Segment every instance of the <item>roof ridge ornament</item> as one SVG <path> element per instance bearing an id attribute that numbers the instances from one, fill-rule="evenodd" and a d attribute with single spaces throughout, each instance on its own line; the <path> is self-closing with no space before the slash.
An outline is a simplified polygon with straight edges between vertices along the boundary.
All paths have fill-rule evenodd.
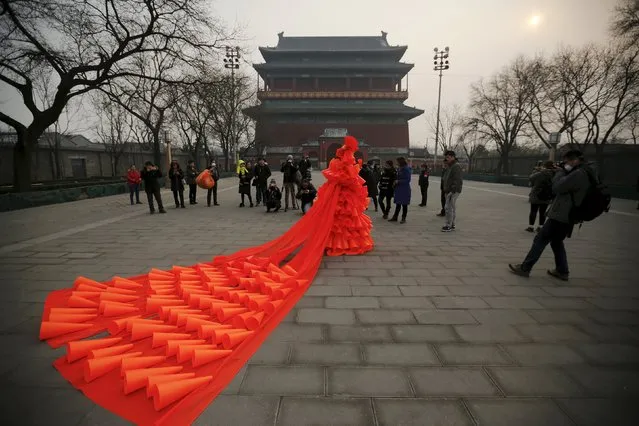
<path id="1" fill-rule="evenodd" d="M 281 40 L 284 36 L 284 31 L 282 31 L 278 33 L 278 39 L 280 39 Z"/>
<path id="2" fill-rule="evenodd" d="M 384 41 L 387 41 L 387 37 L 388 33 L 382 30 L 381 32 L 381 36 Z"/>

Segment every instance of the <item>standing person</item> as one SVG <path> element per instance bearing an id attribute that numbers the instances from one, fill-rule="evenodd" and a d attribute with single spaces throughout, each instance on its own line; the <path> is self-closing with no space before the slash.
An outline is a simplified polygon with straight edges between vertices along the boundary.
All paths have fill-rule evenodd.
<path id="1" fill-rule="evenodd" d="M 270 213 L 271 209 L 273 209 L 275 213 L 279 211 L 281 207 L 281 201 L 282 195 L 281 191 L 278 187 L 275 179 L 271 179 L 269 186 L 266 192 L 265 204 L 267 208 L 267 213 Z"/>
<path id="2" fill-rule="evenodd" d="M 421 203 L 418 205 L 421 207 L 426 207 L 427 203 L 428 194 L 429 180 L 429 171 L 425 162 L 421 166 L 420 174 L 418 183 L 419 183 L 421 194 Z"/>
<path id="3" fill-rule="evenodd" d="M 130 166 L 127 172 L 127 181 L 129 189 L 130 195 L 130 201 L 131 205 L 134 205 L 134 193 L 136 201 L 135 204 L 141 204 L 139 197 L 139 189 L 141 181 L 141 175 L 134 164 Z"/>
<path id="4" fill-rule="evenodd" d="M 378 182 L 379 183 L 381 178 L 382 172 L 382 170 L 379 164 L 375 162 L 373 165 L 372 169 L 376 182 Z"/>
<path id="5" fill-rule="evenodd" d="M 638 176 L 637 183 L 637 189 L 636 187 L 638 194 L 639 192 L 639 178 Z M 639 201 L 638 199 L 637 210 L 639 210 Z"/>
<path id="6" fill-rule="evenodd" d="M 379 204 L 383 213 L 383 219 L 388 219 L 389 212 L 391 207 L 391 199 L 393 198 L 395 182 L 397 178 L 397 172 L 391 159 L 386 162 L 379 181 Z"/>
<path id="7" fill-rule="evenodd" d="M 545 223 L 546 219 L 546 211 L 548 206 L 552 200 L 553 196 L 552 187 L 552 181 L 554 174 L 554 163 L 551 161 L 547 161 L 542 164 L 542 167 L 538 169 L 530 175 L 529 180 L 531 188 L 529 196 L 530 207 L 529 220 L 529 225 L 525 230 L 529 232 L 535 232 L 534 226 L 536 221 L 537 213 L 539 213 L 539 227 L 537 227 L 537 233 Z"/>
<path id="8" fill-rule="evenodd" d="M 462 178 L 463 173 L 462 168 L 457 159 L 454 151 L 445 151 L 445 160 L 447 164 L 447 171 L 444 180 L 444 189 L 446 200 L 445 206 L 446 220 L 446 225 L 442 228 L 442 232 L 450 232 L 455 230 L 456 210 L 456 202 L 462 190 L 463 181 Z"/>
<path id="9" fill-rule="evenodd" d="M 410 184 L 411 180 L 412 170 L 404 157 L 399 157 L 397 160 L 399 168 L 397 175 L 397 179 L 395 182 L 394 193 L 395 211 L 393 217 L 388 221 L 393 222 L 397 222 L 401 207 L 402 213 L 402 218 L 400 223 L 405 223 L 407 215 L 408 207 L 411 197 L 411 188 Z"/>
<path id="10" fill-rule="evenodd" d="M 379 211 L 378 210 L 378 193 L 377 182 L 375 178 L 372 170 L 369 164 L 363 164 L 363 165 L 358 175 L 366 182 L 364 184 L 367 188 L 369 198 L 372 198 L 375 208 L 375 212 Z"/>
<path id="11" fill-rule="evenodd" d="M 196 197 L 197 190 L 197 186 L 196 179 L 198 175 L 198 172 L 196 168 L 194 160 L 189 160 L 187 164 L 186 177 L 186 181 L 189 187 L 189 204 L 193 205 L 197 204 Z"/>
<path id="12" fill-rule="evenodd" d="M 302 160 L 300 161 L 299 166 L 299 170 L 301 174 L 302 179 L 306 179 L 311 180 L 311 167 L 312 167 L 310 159 L 308 155 L 309 154 L 305 154 Z"/>
<path id="13" fill-rule="evenodd" d="M 444 182 L 446 174 L 448 170 L 445 160 L 442 164 L 442 173 L 440 181 L 440 198 L 441 208 L 440 213 L 436 215 L 440 217 L 445 217 L 445 213 L 446 195 L 444 189 Z"/>
<path id="14" fill-rule="evenodd" d="M 241 203 L 238 207 L 245 207 L 245 195 L 247 195 L 250 203 L 250 208 L 254 207 L 251 192 L 251 188 L 252 172 L 246 167 L 246 163 L 242 160 L 239 160 L 237 172 L 239 180 L 239 194 L 241 194 Z"/>
<path id="15" fill-rule="evenodd" d="M 312 206 L 317 193 L 317 191 L 308 179 L 304 179 L 301 184 L 297 197 L 300 201 L 300 206 L 304 215 Z"/>
<path id="16" fill-rule="evenodd" d="M 215 206 L 219 206 L 217 194 L 218 190 L 218 182 L 220 178 L 219 170 L 217 168 L 215 161 L 212 161 L 208 169 L 214 182 L 214 186 L 207 190 L 207 206 L 210 207 L 211 205 L 211 195 L 213 195 L 213 202 Z"/>
<path id="17" fill-rule="evenodd" d="M 555 197 L 549 208 L 547 215 L 548 219 L 535 237 L 531 248 L 523 262 L 519 264 L 509 264 L 509 268 L 514 274 L 525 277 L 529 276 L 530 272 L 541 256 L 547 245 L 550 244 L 554 255 L 555 263 L 555 269 L 547 271 L 550 276 L 566 281 L 569 277 L 569 270 L 564 243 L 565 238 L 570 237 L 573 229 L 572 215 L 575 208 L 580 206 L 586 197 L 591 184 L 590 171 L 585 167 L 582 153 L 577 150 L 570 150 L 563 157 L 563 164 L 555 170 L 552 188 Z"/>
<path id="18" fill-rule="evenodd" d="M 147 161 L 141 174 L 141 178 L 144 183 L 151 215 L 155 213 L 153 198 L 155 197 L 159 211 L 162 214 L 167 213 L 164 209 L 161 196 L 159 179 L 163 176 L 159 168 L 149 161 Z"/>
<path id="19" fill-rule="evenodd" d="M 169 171 L 169 177 L 171 184 L 171 190 L 173 194 L 176 206 L 176 208 L 185 208 L 184 201 L 184 173 L 180 167 L 178 162 L 174 160 L 171 163 L 171 167 Z"/>
<path id="20" fill-rule="evenodd" d="M 256 187 L 256 205 L 259 206 L 262 202 L 266 203 L 266 193 L 267 189 L 268 179 L 271 176 L 271 172 L 270 168 L 263 158 L 260 158 L 257 164 L 254 169 L 254 184 Z"/>
<path id="21" fill-rule="evenodd" d="M 297 210 L 297 207 L 295 199 L 295 183 L 296 175 L 298 171 L 297 167 L 293 161 L 293 156 L 288 154 L 287 161 L 281 166 L 281 171 L 283 175 L 283 181 L 285 201 L 285 211 L 287 211 L 289 206 L 289 193 L 293 210 Z"/>

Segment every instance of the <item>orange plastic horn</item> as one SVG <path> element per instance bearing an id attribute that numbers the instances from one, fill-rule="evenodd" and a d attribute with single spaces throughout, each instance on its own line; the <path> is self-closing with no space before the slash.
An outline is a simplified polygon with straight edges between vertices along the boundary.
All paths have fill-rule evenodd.
<path id="1" fill-rule="evenodd" d="M 150 398 L 152 397 L 150 390 L 156 385 L 162 383 L 177 381 L 194 378 L 196 373 L 192 372 L 190 373 L 166 374 L 148 376 L 146 385 L 147 389 L 147 397 Z"/>
<path id="2" fill-rule="evenodd" d="M 88 354 L 88 358 L 91 359 L 96 358 L 107 357 L 121 354 L 133 348 L 133 344 L 129 343 L 130 344 L 126 344 L 96 349 L 91 350 Z"/>
<path id="3" fill-rule="evenodd" d="M 171 325 L 154 324 L 150 324 L 139 322 L 135 322 L 132 324 L 131 335 L 131 340 L 134 341 L 150 337 L 156 332 L 175 332 L 179 329 L 175 326 Z"/>
<path id="4" fill-rule="evenodd" d="M 53 313 L 49 315 L 48 320 L 52 322 L 82 323 L 98 318 L 96 314 L 71 314 L 57 313 Z"/>
<path id="5" fill-rule="evenodd" d="M 223 336 L 222 340 L 222 344 L 225 349 L 231 349 L 238 345 L 249 337 L 255 332 L 251 331 L 244 331 L 246 332 L 230 333 Z"/>
<path id="6" fill-rule="evenodd" d="M 247 328 L 252 331 L 257 330 L 263 321 L 265 316 L 265 312 L 260 312 L 250 317 L 249 317 L 244 321 Z"/>
<path id="7" fill-rule="evenodd" d="M 185 333 L 174 333 L 158 332 L 154 332 L 152 336 L 152 348 L 156 348 L 161 346 L 166 345 L 169 340 L 186 340 L 192 338 L 191 334 Z"/>
<path id="8" fill-rule="evenodd" d="M 67 302 L 67 307 L 78 308 L 96 308 L 99 306 L 98 302 L 93 301 L 82 297 L 76 296 L 70 296 Z"/>
<path id="9" fill-rule="evenodd" d="M 191 359 L 193 367 L 198 367 L 223 358 L 229 356 L 232 352 L 232 350 L 208 349 L 194 349 Z"/>
<path id="10" fill-rule="evenodd" d="M 177 401 L 196 389 L 208 384 L 212 380 L 212 376 L 206 376 L 197 378 L 181 380 L 174 382 L 167 382 L 154 385 L 151 391 L 155 410 L 159 411 L 172 403 Z"/>
<path id="11" fill-rule="evenodd" d="M 153 366 L 165 360 L 167 358 L 161 354 L 156 356 L 143 356 L 131 358 L 126 359 L 122 360 L 121 369 L 121 376 L 124 376 L 125 372 L 129 370 L 145 368 Z"/>
<path id="12" fill-rule="evenodd" d="M 84 380 L 88 383 L 116 369 L 120 366 L 123 359 L 127 358 L 136 357 L 142 355 L 142 352 L 134 352 L 136 353 L 123 354 L 105 357 L 90 359 L 86 361 L 84 372 Z"/>
<path id="13" fill-rule="evenodd" d="M 43 321 L 41 324 L 39 336 L 40 340 L 44 340 L 60 336 L 66 334 L 88 329 L 94 326 L 91 324 L 77 323 L 57 322 Z"/>
<path id="14" fill-rule="evenodd" d="M 144 388 L 147 384 L 149 377 L 157 375 L 173 374 L 182 371 L 183 367 L 181 366 L 171 366 L 169 367 L 145 368 L 126 371 L 124 377 L 124 393 L 127 395 L 139 389 Z"/>
<path id="15" fill-rule="evenodd" d="M 66 354 L 67 362 L 73 362 L 85 357 L 93 350 L 109 347 L 118 343 L 123 339 L 120 337 L 115 337 L 113 338 L 108 338 L 89 340 L 83 340 L 68 342 L 66 348 Z"/>

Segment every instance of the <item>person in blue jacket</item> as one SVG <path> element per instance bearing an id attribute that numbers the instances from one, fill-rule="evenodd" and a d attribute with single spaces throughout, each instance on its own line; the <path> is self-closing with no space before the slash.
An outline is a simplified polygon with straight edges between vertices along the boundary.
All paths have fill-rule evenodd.
<path id="1" fill-rule="evenodd" d="M 404 157 L 399 157 L 397 161 L 399 168 L 396 182 L 395 180 L 394 197 L 394 201 L 396 205 L 395 211 L 393 217 L 388 221 L 397 223 L 400 210 L 402 210 L 402 218 L 400 223 L 405 223 L 409 204 L 410 204 L 411 194 L 411 189 L 410 185 L 412 172 L 411 168 Z"/>

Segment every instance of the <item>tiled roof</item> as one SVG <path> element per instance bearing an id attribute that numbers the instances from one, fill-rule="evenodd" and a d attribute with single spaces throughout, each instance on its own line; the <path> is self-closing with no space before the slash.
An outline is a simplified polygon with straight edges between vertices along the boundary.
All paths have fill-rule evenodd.
<path id="1" fill-rule="evenodd" d="M 390 47 L 385 37 L 379 36 L 326 36 L 316 37 L 312 36 L 306 37 L 286 37 L 282 35 L 279 39 L 277 50 L 303 50 L 308 51 L 363 50 L 383 50 Z"/>

